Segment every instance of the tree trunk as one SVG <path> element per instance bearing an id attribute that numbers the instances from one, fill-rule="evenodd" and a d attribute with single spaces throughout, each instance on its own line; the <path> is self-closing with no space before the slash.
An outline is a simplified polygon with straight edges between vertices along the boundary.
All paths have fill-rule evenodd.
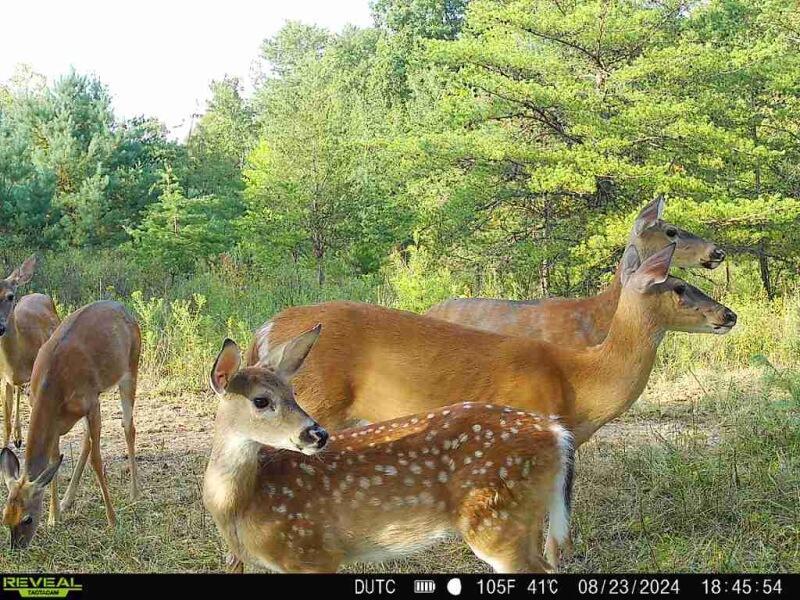
<path id="1" fill-rule="evenodd" d="M 773 299 L 774 293 L 772 287 L 767 255 L 766 253 L 764 241 L 762 238 L 757 251 L 761 277 L 763 285 L 769 299 Z"/>
<path id="2" fill-rule="evenodd" d="M 325 273 L 324 266 L 325 248 L 323 242 L 319 237 L 316 237 L 312 240 L 313 252 L 316 262 L 317 281 L 319 286 L 322 287 L 325 282 Z"/>
<path id="3" fill-rule="evenodd" d="M 325 282 L 325 275 L 322 257 L 317 257 L 317 281 L 319 286 L 322 287 Z"/>

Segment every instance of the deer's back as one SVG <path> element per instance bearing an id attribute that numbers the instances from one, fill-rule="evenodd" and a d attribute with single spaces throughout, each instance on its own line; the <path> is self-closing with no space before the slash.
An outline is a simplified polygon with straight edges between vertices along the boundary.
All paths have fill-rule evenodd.
<path id="1" fill-rule="evenodd" d="M 250 361 L 256 360 L 269 349 L 322 322 L 322 333 L 294 381 L 298 400 L 316 419 L 335 425 L 348 419 L 379 421 L 433 409 L 460 401 L 493 402 L 562 414 L 563 392 L 562 373 L 547 344 L 478 330 L 415 314 L 368 304 L 333 302 L 318 305 L 290 308 L 277 315 L 255 340 L 250 352 Z"/>
<path id="2" fill-rule="evenodd" d="M 325 563 L 332 558 L 343 562 L 383 560 L 406 553 L 436 541 L 440 537 L 484 524 L 492 507 L 499 509 L 498 519 L 517 518 L 504 503 L 513 499 L 529 514 L 532 501 L 546 501 L 561 462 L 559 434 L 550 419 L 504 407 L 478 404 L 458 404 L 425 414 L 337 432 L 322 453 L 312 456 L 264 449 L 254 487 L 255 493 L 237 528 L 248 554 L 286 571 L 335 567 Z M 481 500 L 491 497 L 490 508 Z"/>
<path id="3" fill-rule="evenodd" d="M 78 392 L 100 392 L 116 384 L 126 375 L 137 368 L 140 348 L 140 334 L 138 324 L 129 311 L 121 303 L 110 301 L 100 301 L 82 307 L 64 319 L 41 349 L 34 364 L 32 379 L 32 392 L 35 396 L 42 381 L 47 380 L 49 385 Z"/>
<path id="4" fill-rule="evenodd" d="M 570 299 L 566 298 L 550 298 L 538 301 L 520 301 L 479 298 L 450 299 L 429 309 L 424 315 L 450 322 L 506 335 L 526 337 L 568 346 L 589 346 L 598 344 L 604 339 L 609 323 L 598 317 L 595 298 Z"/>

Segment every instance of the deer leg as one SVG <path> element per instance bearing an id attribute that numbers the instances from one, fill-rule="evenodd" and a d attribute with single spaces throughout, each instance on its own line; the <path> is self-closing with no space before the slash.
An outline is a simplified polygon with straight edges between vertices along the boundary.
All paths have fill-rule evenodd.
<path id="1" fill-rule="evenodd" d="M 226 572 L 233 574 L 240 574 L 244 573 L 244 565 L 243 561 L 231 552 L 226 555 Z"/>
<path id="2" fill-rule="evenodd" d="M 15 442 L 16 447 L 19 448 L 22 446 L 21 419 L 20 412 L 20 401 L 22 394 L 22 386 L 17 386 L 15 392 L 15 418 L 14 422 Z"/>
<path id="3" fill-rule="evenodd" d="M 11 435 L 11 424 L 13 405 L 13 388 L 11 384 L 7 382 L 5 384 L 4 411 L 4 423 L 5 427 L 4 438 L 4 446 L 8 447 Z"/>
<path id="4" fill-rule="evenodd" d="M 54 526 L 60 520 L 60 516 L 57 484 L 58 478 L 57 472 L 50 484 L 50 508 L 48 518 L 48 526 Z M 50 459 L 51 463 L 60 460 L 60 452 L 57 440 L 50 454 Z"/>
<path id="5" fill-rule="evenodd" d="M 84 437 L 80 454 L 69 483 L 64 498 L 61 503 L 60 507 L 61 511 L 66 511 L 70 510 L 74 502 L 78 486 L 90 451 L 91 445 L 90 435 L 88 422 L 84 417 Z"/>
<path id="6" fill-rule="evenodd" d="M 543 516 L 540 510 L 529 510 L 521 511 L 517 503 L 498 502 L 491 494 L 477 493 L 460 509 L 462 514 L 469 515 L 471 519 L 463 521 L 462 536 L 476 556 L 488 564 L 498 573 L 543 573 L 552 571 L 549 565 L 543 560 L 539 551 Z"/>
<path id="7" fill-rule="evenodd" d="M 100 486 L 106 511 L 107 520 L 110 527 L 116 527 L 116 519 L 108 488 L 101 455 L 100 447 L 101 419 L 99 405 L 96 401 L 94 407 L 87 416 L 91 442 L 91 462 Z"/>
<path id="8" fill-rule="evenodd" d="M 136 500 L 139 495 L 138 473 L 135 458 L 135 442 L 136 432 L 133 417 L 133 412 L 135 400 L 136 384 L 136 375 L 131 375 L 122 380 L 119 385 L 119 390 L 121 399 L 122 419 L 127 444 L 131 483 L 130 491 L 132 500 Z"/>
<path id="9" fill-rule="evenodd" d="M 527 532 L 519 531 L 510 536 L 507 530 L 495 535 L 474 535 L 465 539 L 475 555 L 488 564 L 498 573 L 539 573 L 552 572 L 552 568 L 532 549 Z"/>
<path id="10" fill-rule="evenodd" d="M 545 555 L 546 559 L 554 568 L 558 568 L 560 558 L 559 553 L 563 557 L 565 561 L 571 559 L 573 554 L 573 545 L 571 536 L 568 530 L 566 537 L 561 544 L 553 537 L 551 528 L 548 528 L 548 533 L 545 548 Z M 571 512 L 575 470 L 574 466 L 569 470 L 565 484 L 566 507 L 568 512 L 566 517 L 569 517 Z"/>

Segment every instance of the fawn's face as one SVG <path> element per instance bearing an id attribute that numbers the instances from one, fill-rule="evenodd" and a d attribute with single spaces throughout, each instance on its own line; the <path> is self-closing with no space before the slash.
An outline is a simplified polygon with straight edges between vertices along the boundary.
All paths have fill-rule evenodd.
<path id="1" fill-rule="evenodd" d="M 32 278 L 36 263 L 36 256 L 31 256 L 19 267 L 12 272 L 7 278 L 0 280 L 0 336 L 4 335 L 7 329 L 7 325 L 9 318 L 13 311 L 17 298 L 17 287 L 26 283 Z"/>
<path id="2" fill-rule="evenodd" d="M 44 492 L 47 486 L 52 480 L 61 464 L 61 460 L 49 466 L 33 481 L 29 481 L 27 475 L 19 476 L 19 462 L 15 454 L 10 449 L 4 448 L 0 454 L 0 467 L 8 489 L 8 497 L 3 510 L 3 523 L 9 527 L 11 549 L 27 548 L 32 540 L 36 531 L 41 518 Z"/>
<path id="3" fill-rule="evenodd" d="M 259 365 L 240 369 L 241 354 L 237 345 L 230 340 L 226 340 L 212 370 L 211 379 L 212 388 L 221 396 L 218 417 L 218 426 L 222 429 L 221 434 L 241 437 L 270 447 L 297 451 L 307 454 L 313 454 L 321 450 L 327 443 L 328 433 L 311 418 L 296 402 L 290 381 L 319 335 L 319 328 L 315 328 L 278 347 Z"/>
<path id="4" fill-rule="evenodd" d="M 695 333 L 707 333 L 724 334 L 729 332 L 737 322 L 737 316 L 733 311 L 708 296 L 697 288 L 676 277 L 669 276 L 669 269 L 675 247 L 671 245 L 655 254 L 639 265 L 635 249 L 629 245 L 623 258 L 623 284 L 625 288 L 626 302 L 635 303 L 639 309 L 643 310 L 665 330 L 681 331 Z"/>
<path id="5" fill-rule="evenodd" d="M 672 264 L 675 266 L 688 268 L 700 266 L 709 269 L 713 269 L 720 265 L 725 257 L 725 252 L 715 244 L 681 228 L 663 221 L 664 197 L 658 197 L 642 209 L 636 219 L 629 243 L 634 245 L 642 259 L 647 258 L 671 244 L 676 244 Z"/>

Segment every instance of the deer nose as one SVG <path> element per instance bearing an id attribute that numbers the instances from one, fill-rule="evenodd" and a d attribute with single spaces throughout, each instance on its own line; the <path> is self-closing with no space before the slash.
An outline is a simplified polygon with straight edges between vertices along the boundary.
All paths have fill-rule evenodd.
<path id="1" fill-rule="evenodd" d="M 316 424 L 305 429 L 300 436 L 300 440 L 318 449 L 322 449 L 327 443 L 329 435 L 327 431 L 320 426 Z"/>
<path id="2" fill-rule="evenodd" d="M 731 310 L 726 308 L 723 314 L 727 324 L 734 325 L 737 321 L 737 317 L 736 313 Z"/>
<path id="3" fill-rule="evenodd" d="M 725 258 L 726 254 L 722 249 L 717 247 L 712 251 L 710 255 L 711 259 L 717 261 L 721 261 Z"/>

